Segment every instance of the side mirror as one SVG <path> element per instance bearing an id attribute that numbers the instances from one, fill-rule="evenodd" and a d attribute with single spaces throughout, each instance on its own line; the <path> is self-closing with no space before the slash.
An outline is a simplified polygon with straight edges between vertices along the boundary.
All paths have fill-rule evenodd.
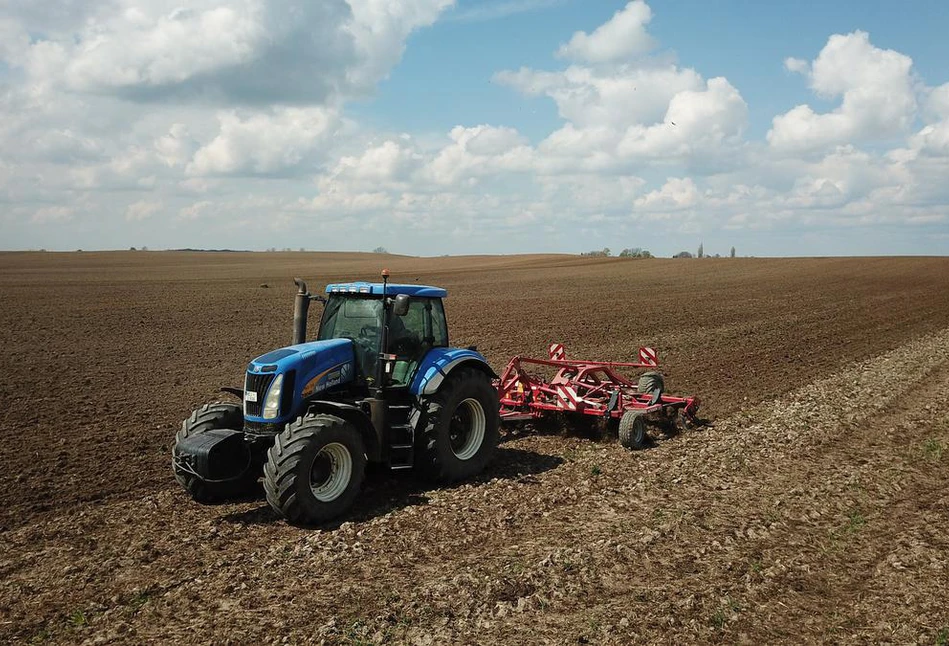
<path id="1" fill-rule="evenodd" d="M 405 294 L 398 294 L 395 298 L 393 308 L 392 310 L 395 315 L 400 317 L 404 316 L 408 313 L 410 301 L 410 297 Z"/>

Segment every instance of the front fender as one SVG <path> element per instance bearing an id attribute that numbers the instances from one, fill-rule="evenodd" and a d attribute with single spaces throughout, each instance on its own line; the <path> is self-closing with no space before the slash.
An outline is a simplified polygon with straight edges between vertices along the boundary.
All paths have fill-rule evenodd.
<path id="1" fill-rule="evenodd" d="M 455 369 L 462 366 L 470 366 L 485 372 L 490 378 L 498 378 L 487 362 L 484 356 L 474 350 L 454 348 L 432 348 L 421 361 L 409 390 L 416 396 L 430 395 L 436 393 L 446 377 Z"/>
<path id="2" fill-rule="evenodd" d="M 312 414 L 325 413 L 341 418 L 353 425 L 359 432 L 364 442 L 368 461 L 381 461 L 382 447 L 381 439 L 370 418 L 360 407 L 347 403 L 328 400 L 310 400 L 307 404 L 307 412 Z"/>

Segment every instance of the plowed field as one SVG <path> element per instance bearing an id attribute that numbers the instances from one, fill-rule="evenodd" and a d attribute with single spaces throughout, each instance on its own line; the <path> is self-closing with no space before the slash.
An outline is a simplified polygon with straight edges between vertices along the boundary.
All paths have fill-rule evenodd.
<path id="1" fill-rule="evenodd" d="M 551 256 L 419 258 L 350 254 L 126 253 L 0 254 L 0 621 L 0 642 L 109 643 L 382 643 L 881 642 L 945 644 L 949 637 L 949 485 L 949 258 L 628 260 Z M 372 475 L 352 516 L 325 529 L 297 529 L 277 519 L 261 499 L 204 507 L 191 502 L 171 478 L 169 447 L 182 418 L 204 402 L 220 399 L 219 386 L 239 386 L 248 359 L 289 342 L 294 275 L 305 277 L 315 291 L 330 281 L 375 278 L 384 263 L 398 281 L 443 285 L 453 345 L 478 345 L 498 371 L 512 354 L 543 355 L 550 341 L 564 342 L 569 357 L 628 360 L 641 344 L 658 348 L 669 391 L 702 396 L 709 426 L 632 454 L 613 441 L 593 441 L 568 433 L 507 433 L 492 468 L 474 481 L 436 490 L 406 476 Z"/>

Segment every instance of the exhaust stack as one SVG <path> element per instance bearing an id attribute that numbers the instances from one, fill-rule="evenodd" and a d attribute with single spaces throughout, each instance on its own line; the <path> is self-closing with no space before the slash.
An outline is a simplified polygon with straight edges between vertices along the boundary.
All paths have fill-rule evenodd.
<path id="1" fill-rule="evenodd" d="M 294 278 L 294 283 L 298 286 L 298 291 L 295 297 L 293 323 L 293 337 L 292 344 L 297 345 L 305 342 L 306 336 L 308 317 L 308 310 L 310 302 L 310 295 L 306 284 L 301 278 Z"/>

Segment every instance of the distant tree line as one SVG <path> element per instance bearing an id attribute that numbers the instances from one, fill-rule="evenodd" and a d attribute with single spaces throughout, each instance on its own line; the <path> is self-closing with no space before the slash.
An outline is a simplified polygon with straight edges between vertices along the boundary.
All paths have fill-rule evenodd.
<path id="1" fill-rule="evenodd" d="M 671 256 L 674 258 L 691 258 L 695 257 L 700 258 L 721 258 L 720 254 L 715 254 L 714 256 L 706 255 L 704 251 L 704 245 L 700 243 L 697 252 L 695 256 L 691 253 L 687 251 L 681 251 Z M 736 250 L 733 245 L 730 249 L 729 258 L 736 258 Z"/>
<path id="2" fill-rule="evenodd" d="M 621 258 L 653 258 L 654 256 L 647 250 L 637 247 L 623 249 L 617 256 Z M 612 257 L 612 252 L 608 247 L 601 250 L 594 250 L 586 252 L 583 252 L 579 255 L 586 257 Z"/>
<path id="3" fill-rule="evenodd" d="M 581 252 L 580 256 L 593 257 L 611 257 L 611 251 L 608 247 L 599 251 L 595 251 Z"/>
<path id="4" fill-rule="evenodd" d="M 653 254 L 648 250 L 638 247 L 624 248 L 617 256 L 621 258 L 654 258 Z M 677 253 L 672 256 L 674 258 L 721 258 L 720 254 L 709 255 L 705 253 L 704 243 L 700 243 L 695 254 L 684 250 Z M 610 248 L 606 247 L 601 250 L 594 250 L 583 252 L 579 255 L 586 257 L 611 257 L 612 255 Z M 729 257 L 736 258 L 736 251 L 733 245 L 730 250 Z"/>

